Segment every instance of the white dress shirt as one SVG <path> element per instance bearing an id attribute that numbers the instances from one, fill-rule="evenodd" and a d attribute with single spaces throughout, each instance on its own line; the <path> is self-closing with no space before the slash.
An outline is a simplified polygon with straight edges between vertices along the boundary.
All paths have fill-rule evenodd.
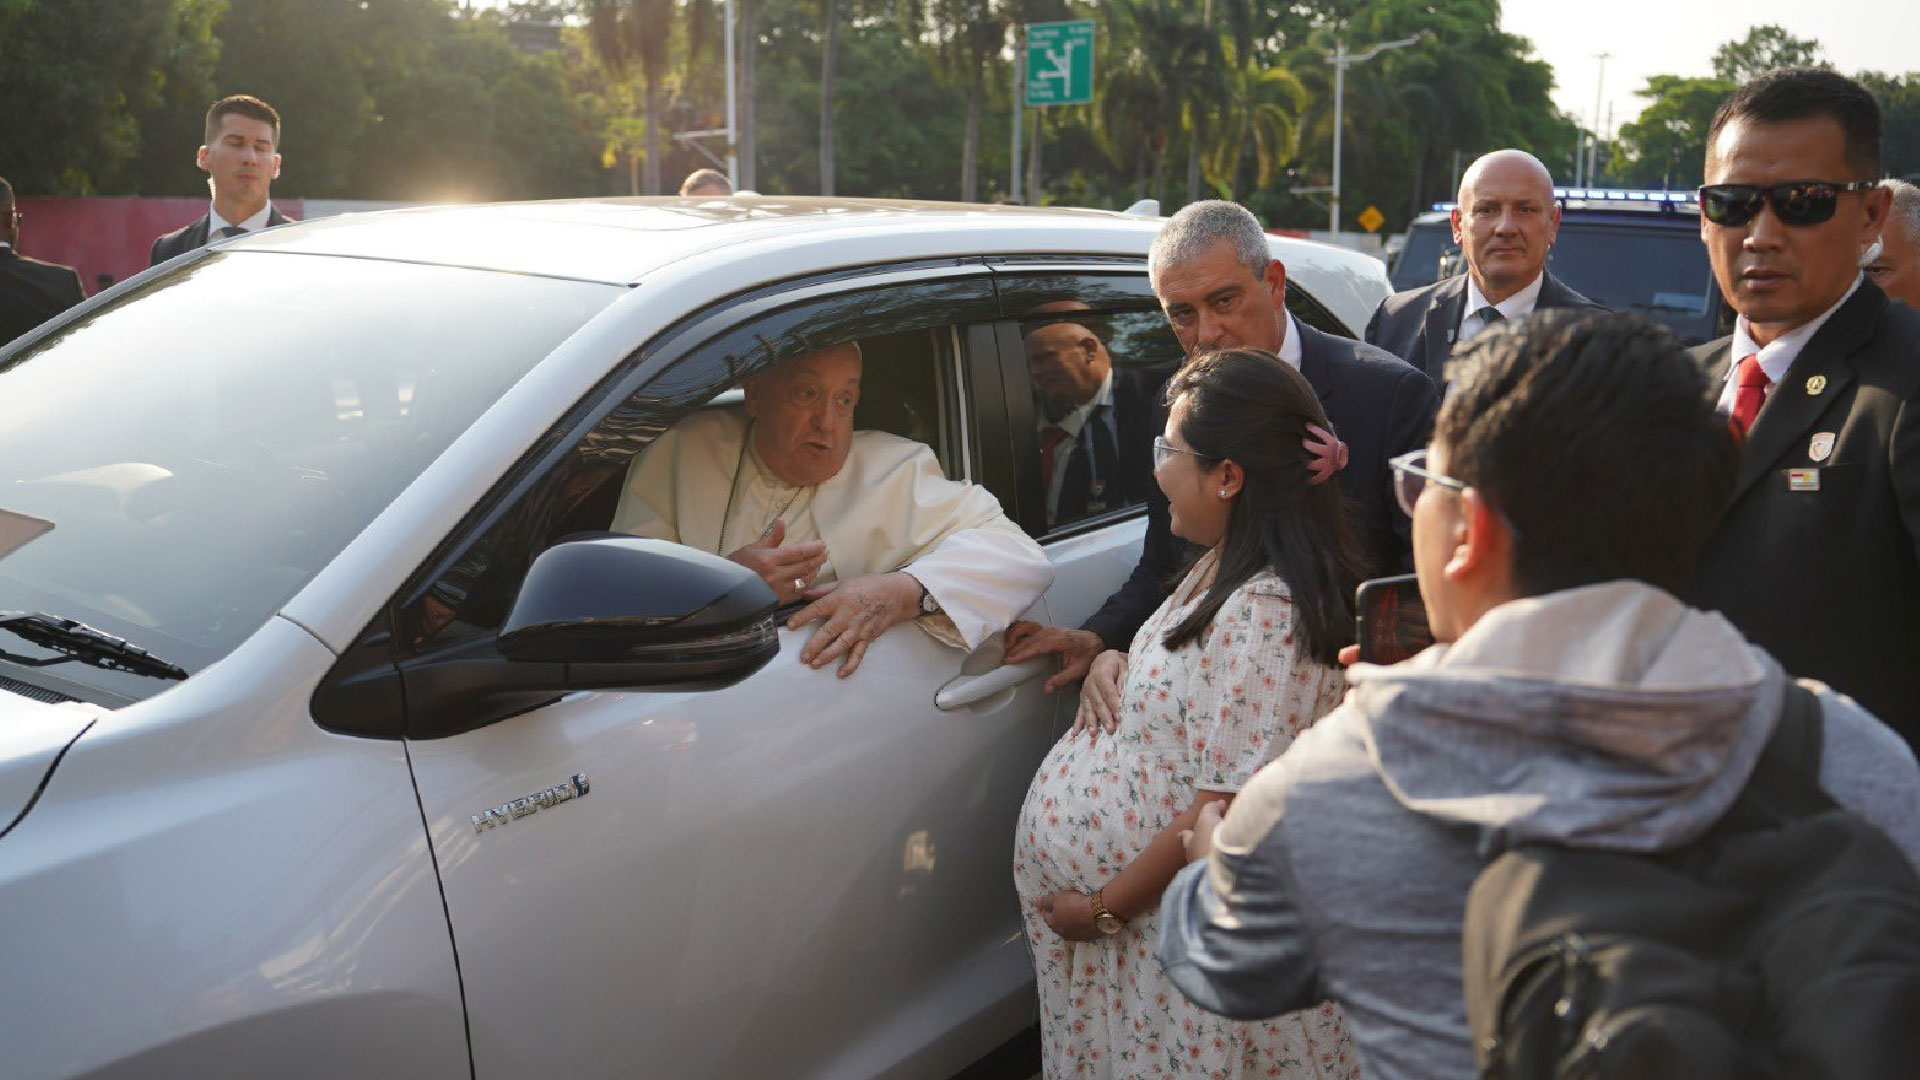
<path id="1" fill-rule="evenodd" d="M 1739 366 L 1745 356 L 1758 352 L 1758 364 L 1773 385 L 1778 385 L 1785 377 L 1805 345 L 1844 303 L 1853 296 L 1863 278 L 1856 278 L 1853 285 L 1842 298 L 1811 321 L 1784 333 L 1764 347 L 1758 346 L 1751 335 L 1749 321 L 1745 315 L 1738 316 L 1730 344 L 1729 361 L 1721 395 L 1718 400 L 1718 411 L 1730 415 L 1735 401 Z"/>
<path id="2" fill-rule="evenodd" d="M 1279 359 L 1297 371 L 1301 369 L 1302 349 L 1299 324 L 1289 312 L 1287 316 L 1286 334 L 1278 354 Z"/>
<path id="3" fill-rule="evenodd" d="M 1462 345 L 1487 328 L 1485 319 L 1477 313 L 1491 305 L 1508 321 L 1524 317 L 1535 310 L 1544 279 L 1544 269 L 1529 285 L 1496 304 L 1491 304 L 1477 287 L 1471 274 L 1467 274 L 1467 298 L 1456 339 Z"/>
<path id="4" fill-rule="evenodd" d="M 1043 433 L 1049 427 L 1059 427 L 1066 435 L 1056 446 L 1047 497 L 1049 522 L 1057 516 L 1057 507 L 1071 457 L 1081 449 L 1081 432 L 1098 406 L 1107 405 L 1107 422 L 1112 431 L 1114 446 L 1118 447 L 1118 433 L 1112 410 L 1112 372 L 1110 367 L 1093 398 L 1072 410 L 1056 422 L 1050 423 L 1041 416 L 1040 429 Z"/>
<path id="5" fill-rule="evenodd" d="M 243 221 L 236 223 L 231 223 L 225 220 L 214 205 L 210 202 L 208 240 L 221 239 L 221 230 L 236 224 L 249 231 L 255 231 L 266 228 L 271 214 L 272 205 L 270 201 L 264 203 L 261 209 Z"/>

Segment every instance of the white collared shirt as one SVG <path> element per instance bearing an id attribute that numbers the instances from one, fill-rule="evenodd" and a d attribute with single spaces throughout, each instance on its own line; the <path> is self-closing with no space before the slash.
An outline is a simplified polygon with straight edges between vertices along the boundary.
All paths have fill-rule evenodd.
<path id="1" fill-rule="evenodd" d="M 1112 425 L 1113 374 L 1110 366 L 1095 395 L 1088 401 L 1076 407 L 1058 421 L 1049 424 L 1042 416 L 1038 427 L 1043 433 L 1047 427 L 1059 427 L 1067 435 L 1055 446 L 1053 467 L 1047 494 L 1047 502 L 1050 518 L 1055 515 L 1070 459 L 1079 449 L 1081 444 L 1080 434 L 1098 406 L 1108 406 L 1109 425 Z M 1117 426 L 1113 431 L 1116 447 L 1118 438 Z"/>
<path id="2" fill-rule="evenodd" d="M 1737 391 L 1738 367 L 1744 357 L 1757 352 L 1759 366 L 1773 384 L 1777 385 L 1785 378 L 1804 346 L 1832 316 L 1843 305 L 1855 294 L 1863 277 L 1857 277 L 1852 287 L 1837 302 L 1811 321 L 1784 333 L 1764 347 L 1758 346 L 1751 336 L 1749 321 L 1745 315 L 1738 316 L 1730 345 L 1729 361 L 1723 389 L 1718 401 L 1718 410 L 1731 415 Z"/>
<path id="3" fill-rule="evenodd" d="M 1492 305 L 1508 322 L 1523 317 L 1534 312 L 1544 281 L 1544 269 L 1530 284 L 1497 304 L 1491 304 L 1478 288 L 1471 274 L 1467 275 L 1467 299 L 1456 337 L 1458 343 L 1463 344 L 1487 328 L 1485 320 L 1477 314 L 1483 309 Z"/>
<path id="4" fill-rule="evenodd" d="M 1298 372 L 1301 368 L 1302 358 L 1302 348 L 1299 324 L 1289 312 L 1287 316 L 1287 324 L 1285 337 L 1277 354 L 1279 359 Z"/>
<path id="5" fill-rule="evenodd" d="M 255 231 L 266 228 L 273 207 L 269 199 L 261 209 L 243 221 L 236 223 L 231 223 L 225 220 L 211 203 L 208 214 L 209 219 L 208 242 L 221 238 L 221 230 L 235 224 L 249 231 Z"/>

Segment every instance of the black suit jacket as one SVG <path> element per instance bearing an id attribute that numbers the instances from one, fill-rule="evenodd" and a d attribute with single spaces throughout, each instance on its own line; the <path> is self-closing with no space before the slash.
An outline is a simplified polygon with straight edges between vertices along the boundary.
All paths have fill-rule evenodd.
<path id="1" fill-rule="evenodd" d="M 1425 372 L 1436 383 L 1444 384 L 1444 369 L 1466 310 L 1468 276 L 1464 273 L 1424 287 L 1397 293 L 1380 302 L 1363 335 L 1366 342 L 1384 349 Z M 1572 290 L 1547 272 L 1544 277 L 1535 310 L 1554 308 L 1586 308 L 1606 311 L 1605 307 Z"/>
<path id="2" fill-rule="evenodd" d="M 1793 675 L 1819 679 L 1854 698 L 1920 748 L 1920 311 L 1890 302 L 1874 284 L 1866 281 L 1807 343 L 1784 378 L 1771 390 L 1750 431 L 1734 496 L 1704 557 L 1689 602 L 1724 613 L 1749 639 L 1765 648 Z M 1728 338 L 1692 350 L 1709 371 L 1711 392 L 1719 396 L 1730 360 Z M 1804 473 L 1795 484 L 1789 470 L 1817 470 L 1817 484 Z"/>
<path id="3" fill-rule="evenodd" d="M 1389 458 L 1426 446 L 1440 398 L 1435 383 L 1410 365 L 1376 348 L 1295 323 L 1302 340 L 1301 372 L 1313 388 L 1336 431 L 1349 447 L 1349 464 L 1338 476 L 1352 513 L 1357 535 L 1373 574 L 1399 573 L 1410 567 L 1410 522 L 1395 501 Z M 1128 648 L 1134 634 L 1165 598 L 1192 547 L 1172 534 L 1167 500 L 1154 483 L 1148 493 L 1148 524 L 1141 559 L 1124 585 L 1084 624 L 1112 648 Z"/>
<path id="4" fill-rule="evenodd" d="M 208 241 L 210 229 L 210 216 L 204 213 L 199 219 L 182 228 L 158 237 L 153 243 L 150 253 L 150 266 L 154 266 L 179 255 L 205 245 Z M 292 220 L 284 215 L 275 207 L 270 207 L 267 228 L 285 224 Z"/>
<path id="5" fill-rule="evenodd" d="M 1097 432 L 1083 426 L 1080 442 L 1067 460 L 1058 503 L 1049 515 L 1049 528 L 1112 508 L 1146 501 L 1159 490 L 1152 476 L 1152 439 L 1164 430 L 1166 411 L 1162 391 L 1177 365 L 1156 365 L 1148 367 L 1112 370 L 1111 428 Z M 1089 456 L 1108 461 L 1106 470 L 1089 469 Z M 1108 442 L 1098 450 L 1091 444 L 1093 438 Z M 1100 487 L 1097 493 L 1092 487 L 1097 475 Z"/>
<path id="6" fill-rule="evenodd" d="M 41 324 L 85 299 L 81 279 L 73 268 L 20 255 L 12 247 L 0 248 L 0 348 L 5 346 Z"/>

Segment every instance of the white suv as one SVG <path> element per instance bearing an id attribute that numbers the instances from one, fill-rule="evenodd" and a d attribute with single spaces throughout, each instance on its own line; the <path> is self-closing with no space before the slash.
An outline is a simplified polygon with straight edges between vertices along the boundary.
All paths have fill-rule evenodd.
<path id="1" fill-rule="evenodd" d="M 667 544 L 556 540 L 606 529 L 627 463 L 652 437 L 769 365 L 839 340 L 860 340 L 868 362 L 858 421 L 932 445 L 950 476 L 984 484 L 1047 549 L 1058 575 L 1029 617 L 1077 625 L 1123 580 L 1136 558 L 1145 520 L 1137 499 L 1051 522 L 1038 470 L 1036 400 L 1022 352 L 1023 314 L 1065 306 L 1100 332 L 1120 367 L 1172 364 L 1178 353 L 1147 288 L 1143 258 L 1158 222 L 1105 213 L 900 203 L 742 198 L 581 202 L 400 211 L 284 227 L 200 250 L 126 282 L 0 353 L 0 701 L 0 1071 L 9 1080 L 82 1076 L 707 1077 L 927 1077 L 1009 1063 L 1036 1014 L 1009 870 L 1015 817 L 1033 770 L 1073 708 L 1040 692 L 1037 665 L 1001 666 L 997 640 L 966 656 L 904 626 L 878 640 L 850 681 L 800 665 L 763 585 L 735 565 Z M 1350 335 L 1388 289 L 1377 261 L 1344 251 L 1275 239 L 1302 321 Z"/>

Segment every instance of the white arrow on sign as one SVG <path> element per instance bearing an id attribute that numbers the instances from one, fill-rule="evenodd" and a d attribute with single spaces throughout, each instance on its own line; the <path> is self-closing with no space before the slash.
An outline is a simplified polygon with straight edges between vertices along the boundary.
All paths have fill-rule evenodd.
<path id="1" fill-rule="evenodd" d="M 1054 70 L 1039 73 L 1041 79 L 1059 79 L 1064 86 L 1070 85 L 1071 75 L 1071 54 L 1078 41 L 1070 40 L 1065 42 L 1060 50 L 1048 47 L 1045 53 Z"/>

